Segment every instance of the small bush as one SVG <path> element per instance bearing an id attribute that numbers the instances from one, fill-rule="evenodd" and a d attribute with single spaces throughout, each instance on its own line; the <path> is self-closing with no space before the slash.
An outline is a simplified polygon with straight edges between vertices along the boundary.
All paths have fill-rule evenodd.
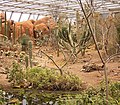
<path id="1" fill-rule="evenodd" d="M 20 85 L 18 84 L 23 83 L 25 78 L 23 77 L 25 76 L 22 69 L 21 65 L 15 62 L 13 62 L 12 68 L 10 70 L 8 74 L 8 76 L 9 82 L 13 82 L 13 85 Z"/>
<path id="2" fill-rule="evenodd" d="M 3 103 L 3 94 L 1 89 L 0 91 L 0 105 L 4 104 Z"/>
<path id="3" fill-rule="evenodd" d="M 77 76 L 70 74 L 67 73 L 63 75 L 61 75 L 56 71 L 52 69 L 42 68 L 34 67 L 36 68 L 29 69 L 27 72 L 27 80 L 34 85 L 33 86 L 33 87 L 41 89 L 50 90 L 72 90 L 70 91 L 75 90 L 80 90 L 82 85 L 81 81 L 80 80 Z"/>
<path id="4" fill-rule="evenodd" d="M 106 105 L 105 89 L 103 86 L 98 87 L 100 88 L 96 88 L 90 87 L 90 88 L 86 90 L 81 92 L 81 93 L 74 96 L 69 95 L 68 97 L 62 97 L 56 100 L 58 100 L 58 105 Z M 120 105 L 120 82 L 116 82 L 116 83 L 109 84 L 109 94 L 108 105 Z"/>

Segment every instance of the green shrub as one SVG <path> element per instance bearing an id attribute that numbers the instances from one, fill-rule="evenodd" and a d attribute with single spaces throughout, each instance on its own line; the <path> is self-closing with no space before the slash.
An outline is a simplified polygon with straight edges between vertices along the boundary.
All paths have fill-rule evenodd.
<path id="1" fill-rule="evenodd" d="M 34 67 L 36 68 L 29 69 L 27 72 L 27 80 L 34 85 L 32 86 L 40 89 L 53 90 L 80 90 L 82 85 L 81 81 L 80 80 L 77 76 L 71 74 L 67 74 L 61 75 L 56 71 L 52 69 L 42 68 Z"/>
<path id="2" fill-rule="evenodd" d="M 79 94 L 75 95 L 74 96 L 70 95 L 68 97 L 64 96 L 66 97 L 62 97 L 56 100 L 58 100 L 58 105 L 106 105 L 105 89 L 103 86 L 98 87 L 100 88 L 95 88 L 91 87 L 88 89 L 84 91 Z M 116 83 L 109 84 L 109 96 L 108 105 L 120 105 L 120 82 L 116 82 Z"/>
<path id="3" fill-rule="evenodd" d="M 112 98 L 114 98 L 114 100 L 118 101 L 120 105 L 120 82 L 116 82 L 111 84 L 110 83 L 109 89 L 109 93 Z"/>
<path id="4" fill-rule="evenodd" d="M 21 65 L 15 62 L 14 62 L 11 69 L 10 70 L 8 74 L 8 76 L 9 82 L 13 82 L 13 85 L 19 85 L 21 82 L 22 84 L 25 78 L 23 77 L 25 76 L 22 69 Z"/>
<path id="5" fill-rule="evenodd" d="M 0 105 L 5 105 L 6 100 L 5 99 L 5 94 L 4 96 L 5 91 L 2 90 L 0 86 Z"/>

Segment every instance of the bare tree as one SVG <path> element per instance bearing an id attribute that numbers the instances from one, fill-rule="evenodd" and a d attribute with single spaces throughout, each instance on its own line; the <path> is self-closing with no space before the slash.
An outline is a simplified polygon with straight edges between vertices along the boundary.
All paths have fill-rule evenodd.
<path id="1" fill-rule="evenodd" d="M 106 104 L 108 105 L 108 81 L 106 68 L 106 64 L 104 60 L 103 59 L 98 47 L 96 39 L 94 34 L 93 29 L 91 26 L 90 21 L 89 23 L 89 18 L 87 16 L 85 11 L 81 0 L 77 0 L 80 5 L 81 8 L 84 15 L 84 17 L 86 21 L 88 26 L 93 39 L 96 49 L 100 58 L 103 65 L 104 71 L 105 80 L 106 86 Z"/>

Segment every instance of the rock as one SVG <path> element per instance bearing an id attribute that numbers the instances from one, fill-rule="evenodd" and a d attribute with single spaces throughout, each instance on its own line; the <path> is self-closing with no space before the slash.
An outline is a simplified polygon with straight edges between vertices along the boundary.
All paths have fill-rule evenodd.
<path id="1" fill-rule="evenodd" d="M 2 50 L 0 50 L 0 56 L 2 56 L 4 51 Z"/>
<path id="2" fill-rule="evenodd" d="M 50 101 L 49 104 L 52 105 L 53 105 L 53 101 Z"/>
<path id="3" fill-rule="evenodd" d="M 11 55 L 11 51 L 8 51 L 4 53 L 6 57 L 7 56 L 10 56 Z"/>
<path id="4" fill-rule="evenodd" d="M 36 66 L 40 63 L 37 61 L 33 60 L 32 63 L 35 67 Z"/>
<path id="5" fill-rule="evenodd" d="M 13 99 L 9 99 L 11 100 L 7 103 L 12 104 L 16 104 L 20 103 L 19 99 L 15 98 L 11 98 Z"/>
<path id="6" fill-rule="evenodd" d="M 0 55 L 0 60 L 3 59 L 2 55 L 1 57 Z"/>
<path id="7" fill-rule="evenodd" d="M 1 67 L 0 70 L 0 74 L 7 74 L 5 68 Z"/>
<path id="8" fill-rule="evenodd" d="M 20 54 L 20 58 L 24 58 L 24 57 L 26 53 L 23 51 L 21 51 Z"/>
<path id="9" fill-rule="evenodd" d="M 17 57 L 19 56 L 19 52 L 17 51 L 14 52 L 14 57 L 18 58 Z"/>
<path id="10" fill-rule="evenodd" d="M 114 76 L 118 76 L 118 73 L 114 73 Z"/>
<path id="11" fill-rule="evenodd" d="M 82 71 L 87 72 L 89 72 L 99 70 L 103 70 L 102 66 L 99 66 L 94 63 L 85 63 L 87 64 L 83 65 Z"/>
<path id="12" fill-rule="evenodd" d="M 86 70 L 82 68 L 81 71 L 85 71 Z"/>
<path id="13" fill-rule="evenodd" d="M 40 47 L 39 46 L 35 46 L 35 49 L 39 49 Z"/>
<path id="14" fill-rule="evenodd" d="M 14 85 L 13 88 L 17 88 L 17 89 L 22 87 L 19 85 Z"/>
<path id="15" fill-rule="evenodd" d="M 28 103 L 26 99 L 24 98 L 22 101 L 22 105 L 28 105 Z"/>

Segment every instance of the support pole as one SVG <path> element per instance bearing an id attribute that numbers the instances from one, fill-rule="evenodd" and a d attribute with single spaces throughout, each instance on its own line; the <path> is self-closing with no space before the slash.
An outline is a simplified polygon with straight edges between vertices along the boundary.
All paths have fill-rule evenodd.
<path id="1" fill-rule="evenodd" d="M 29 20 L 31 16 L 31 14 L 30 12 L 28 19 Z"/>
<path id="2" fill-rule="evenodd" d="M 18 22 L 20 22 L 23 12 L 20 14 L 20 16 Z"/>
<path id="3" fill-rule="evenodd" d="M 39 16 L 39 13 L 36 19 L 37 21 L 39 17 Z"/>
<path id="4" fill-rule="evenodd" d="M 13 13 L 13 11 L 12 11 L 9 19 L 11 20 Z"/>

